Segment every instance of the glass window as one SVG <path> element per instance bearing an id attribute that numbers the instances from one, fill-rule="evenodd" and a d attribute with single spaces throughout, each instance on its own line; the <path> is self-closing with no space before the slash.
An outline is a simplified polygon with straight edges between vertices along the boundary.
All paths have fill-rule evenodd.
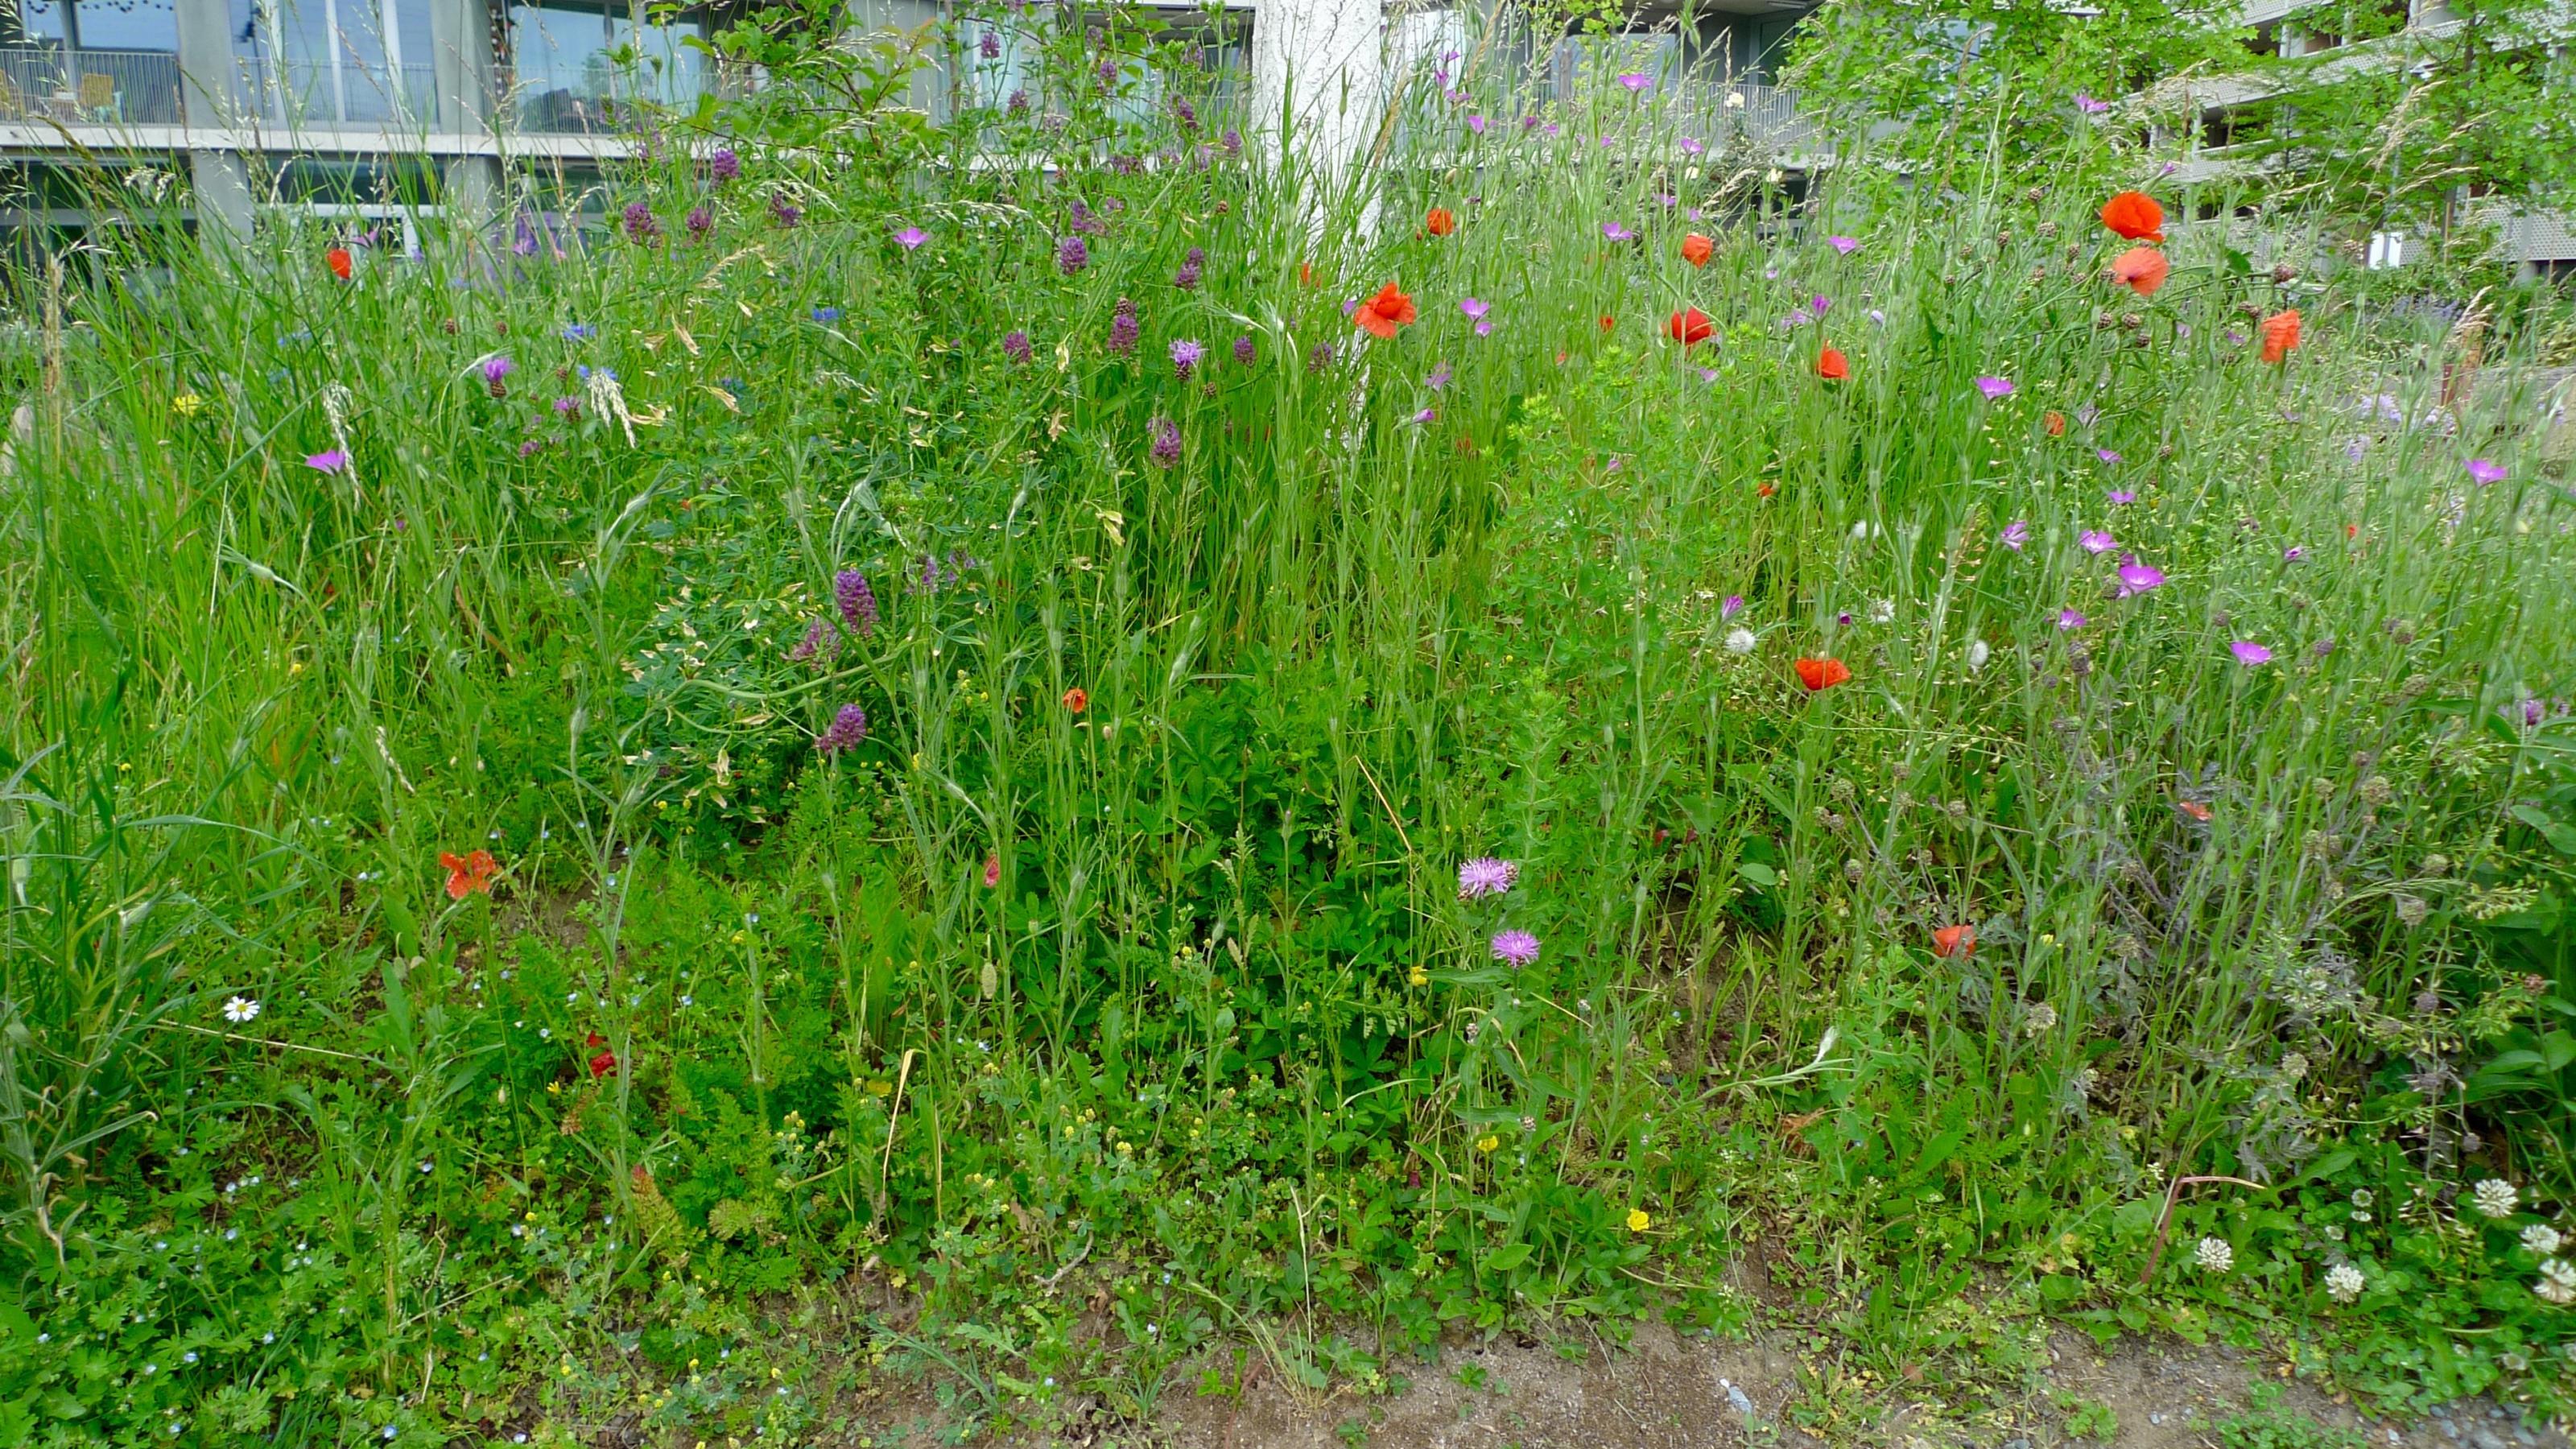
<path id="1" fill-rule="evenodd" d="M 234 0 L 234 53 L 244 61 L 259 112 L 282 124 L 427 123 L 435 119 L 434 56 L 427 0 Z"/>
<path id="2" fill-rule="evenodd" d="M 637 24 L 634 13 L 622 4 L 513 5 L 510 12 L 513 71 L 521 125 L 538 131 L 588 131 L 612 127 L 621 107 L 638 101 L 676 107 L 692 105 L 704 89 L 704 53 L 689 42 L 703 35 L 701 24 L 692 20 Z"/>

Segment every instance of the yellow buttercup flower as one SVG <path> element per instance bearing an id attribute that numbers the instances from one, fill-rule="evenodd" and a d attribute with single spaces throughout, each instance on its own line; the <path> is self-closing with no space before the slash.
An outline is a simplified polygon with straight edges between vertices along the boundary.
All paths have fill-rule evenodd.
<path id="1" fill-rule="evenodd" d="M 193 392 L 183 392 L 175 397 L 172 402 L 173 411 L 182 418 L 196 418 L 206 409 L 206 403 L 203 397 Z"/>
<path id="2" fill-rule="evenodd" d="M 1409 984 L 1413 987 L 1418 988 L 1426 986 L 1430 979 L 1426 971 L 1421 967 L 1417 965 L 1410 970 L 1408 977 Z"/>
<path id="3" fill-rule="evenodd" d="M 1649 1214 L 1641 1209 L 1632 1209 L 1626 1218 L 1628 1229 L 1633 1233 L 1645 1233 L 1652 1225 L 1652 1220 Z"/>
<path id="4" fill-rule="evenodd" d="M 1489 1153 L 1495 1151 L 1499 1145 L 1499 1137 L 1494 1134 L 1488 1133 L 1478 1139 L 1476 1145 L 1479 1151 Z"/>

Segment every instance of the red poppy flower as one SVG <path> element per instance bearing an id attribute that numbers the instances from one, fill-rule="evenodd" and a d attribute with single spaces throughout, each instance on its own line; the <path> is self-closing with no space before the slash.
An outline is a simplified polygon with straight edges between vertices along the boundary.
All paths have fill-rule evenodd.
<path id="1" fill-rule="evenodd" d="M 462 857 L 449 853 L 440 853 L 439 864 L 449 872 L 445 891 L 452 899 L 461 900 L 471 893 L 488 893 L 491 878 L 498 870 L 498 862 L 488 850 L 477 849 Z"/>
<path id="2" fill-rule="evenodd" d="M 1849 375 L 1849 364 L 1844 352 L 1828 345 L 1822 349 L 1815 364 L 1818 377 L 1829 381 L 1846 379 Z"/>
<path id="3" fill-rule="evenodd" d="M 1710 318 L 1695 306 L 1672 314 L 1668 324 L 1668 332 L 1674 341 L 1687 347 L 1705 340 L 1713 334 L 1713 326 Z"/>
<path id="4" fill-rule="evenodd" d="M 614 1052 L 603 1050 L 590 1058 L 588 1064 L 590 1072 L 594 1079 L 602 1078 L 617 1069 L 618 1062 Z"/>
<path id="5" fill-rule="evenodd" d="M 1694 267 L 1703 267 L 1713 256 L 1713 241 L 1707 236 L 1695 232 L 1686 236 L 1681 244 L 1680 253 L 1684 260 Z"/>
<path id="6" fill-rule="evenodd" d="M 1382 340 L 1392 339 L 1401 326 L 1413 323 L 1418 316 L 1413 300 L 1390 281 L 1374 296 L 1360 303 L 1353 315 L 1354 321 L 1361 329 Z"/>
<path id="7" fill-rule="evenodd" d="M 2261 358 L 2265 363 L 2279 364 L 2285 361 L 2288 352 L 2300 346 L 2302 317 L 2295 308 L 2264 317 L 2260 325 L 2262 343 Z"/>
<path id="8" fill-rule="evenodd" d="M 2063 413 L 2056 410 L 2048 410 L 2044 415 L 2044 425 L 2046 433 L 2053 437 L 2062 436 L 2066 428 L 2066 419 Z"/>
<path id="9" fill-rule="evenodd" d="M 1300 284 L 1310 287 L 1314 285 L 1314 276 L 1313 269 L 1310 263 L 1301 263 L 1298 270 Z"/>
<path id="10" fill-rule="evenodd" d="M 1803 686 L 1812 694 L 1848 681 L 1852 678 L 1850 670 L 1837 658 L 1829 657 L 1824 659 L 1800 658 L 1794 661 L 1794 668 Z"/>
<path id="11" fill-rule="evenodd" d="M 2170 262 L 2163 253 L 2152 247 L 2138 246 L 2130 249 L 2114 259 L 2109 274 L 2115 283 L 2129 287 L 2142 297 L 2151 296 L 2165 284 L 2170 272 Z"/>
<path id="12" fill-rule="evenodd" d="M 1757 496 L 1763 498 L 1770 498 L 1776 494 L 1777 488 L 1775 484 L 1768 482 L 1764 482 L 1757 487 Z"/>
<path id="13" fill-rule="evenodd" d="M 1614 330 L 1616 320 L 1610 315 L 1603 315 L 1597 320 L 1601 331 L 1606 334 Z"/>
<path id="14" fill-rule="evenodd" d="M 1062 703 L 1068 712 L 1078 715 L 1083 713 L 1087 709 L 1088 699 L 1087 691 L 1078 685 L 1067 689 L 1062 697 Z"/>
<path id="15" fill-rule="evenodd" d="M 1446 208 L 1432 207 L 1426 217 L 1425 228 L 1429 234 L 1435 237 L 1446 237 L 1454 231 L 1456 223 L 1453 213 Z"/>
<path id="16" fill-rule="evenodd" d="M 997 887 L 1001 877 L 1001 865 L 997 853 L 989 853 L 983 869 L 983 883 L 988 889 Z"/>
<path id="17" fill-rule="evenodd" d="M 1933 952 L 1937 957 L 1947 958 L 1972 956 L 1976 945 L 1975 927 L 1966 923 L 1937 928 L 1932 932 Z"/>
<path id="18" fill-rule="evenodd" d="M 351 254 L 346 248 L 334 247 L 325 252 L 326 264 L 333 275 L 344 282 L 353 279 L 353 263 Z"/>
<path id="19" fill-rule="evenodd" d="M 2132 190 L 2118 193 L 2103 205 L 2099 214 L 2104 226 L 2127 240 L 2164 240 L 2163 227 L 2164 215 L 2157 201 L 2143 193 Z"/>
<path id="20" fill-rule="evenodd" d="M 2186 800 L 2176 800 L 2176 807 L 2180 812 L 2197 822 L 2206 824 L 2211 820 L 2213 812 L 2208 805 L 2198 802 Z"/>

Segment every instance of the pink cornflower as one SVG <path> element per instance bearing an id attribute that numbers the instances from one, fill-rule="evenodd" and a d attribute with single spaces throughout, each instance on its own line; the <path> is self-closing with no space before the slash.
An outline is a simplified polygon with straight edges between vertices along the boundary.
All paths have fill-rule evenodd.
<path id="1" fill-rule="evenodd" d="M 1506 893 L 1516 884 L 1519 869 L 1516 863 L 1492 857 L 1475 857 L 1461 863 L 1458 874 L 1458 893 L 1462 901 Z"/>

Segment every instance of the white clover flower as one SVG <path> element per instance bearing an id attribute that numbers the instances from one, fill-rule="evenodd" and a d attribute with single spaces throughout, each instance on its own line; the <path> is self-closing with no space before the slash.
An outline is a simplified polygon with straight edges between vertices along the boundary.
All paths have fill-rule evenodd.
<path id="1" fill-rule="evenodd" d="M 1730 653 L 1741 656 L 1751 654 L 1757 646 L 1757 638 L 1749 629 L 1739 626 L 1730 631 L 1725 639 L 1725 647 Z"/>
<path id="2" fill-rule="evenodd" d="M 262 1008 L 257 1000 L 240 996 L 233 996 L 226 1001 L 222 1009 L 225 1019 L 236 1024 L 246 1024 L 256 1019 Z"/>
<path id="3" fill-rule="evenodd" d="M 2562 1307 L 2576 1302 L 2576 1266 L 2552 1257 L 2540 1266 L 2540 1279 L 2534 1286 L 2534 1292 L 2545 1301 Z"/>
<path id="4" fill-rule="evenodd" d="M 2023 1028 L 2026 1034 L 2036 1036 L 2053 1029 L 2058 1023 L 2058 1015 L 2053 1005 L 2045 1001 L 2028 1006 L 2024 1014 Z"/>
<path id="5" fill-rule="evenodd" d="M 2233 1249 L 2226 1241 L 2213 1237 L 2203 1237 L 2195 1250 L 2195 1261 L 2200 1268 L 2211 1273 L 2227 1273 L 2233 1266 Z"/>
<path id="6" fill-rule="evenodd" d="M 1971 640 L 1965 655 L 1966 667 L 1972 672 L 1980 670 L 1989 660 L 1991 653 L 1990 646 L 1982 639 Z"/>
<path id="7" fill-rule="evenodd" d="M 2490 1178 L 2479 1181 L 2472 1189 L 2475 1209 L 2488 1218 L 2499 1219 L 2510 1216 L 2515 1210 L 2519 1194 L 2514 1185 L 2501 1179 Z"/>
<path id="8" fill-rule="evenodd" d="M 2345 1262 L 2329 1269 L 2324 1278 L 2324 1286 L 2330 1298 L 2339 1303 L 2351 1303 L 2359 1297 L 2367 1283 L 2359 1268 Z"/>
<path id="9" fill-rule="evenodd" d="M 2523 1246 L 2533 1252 L 2544 1257 L 2556 1254 L 2562 1243 L 2562 1236 L 2557 1230 L 2546 1224 L 2533 1224 L 2524 1228 L 2519 1238 Z"/>

